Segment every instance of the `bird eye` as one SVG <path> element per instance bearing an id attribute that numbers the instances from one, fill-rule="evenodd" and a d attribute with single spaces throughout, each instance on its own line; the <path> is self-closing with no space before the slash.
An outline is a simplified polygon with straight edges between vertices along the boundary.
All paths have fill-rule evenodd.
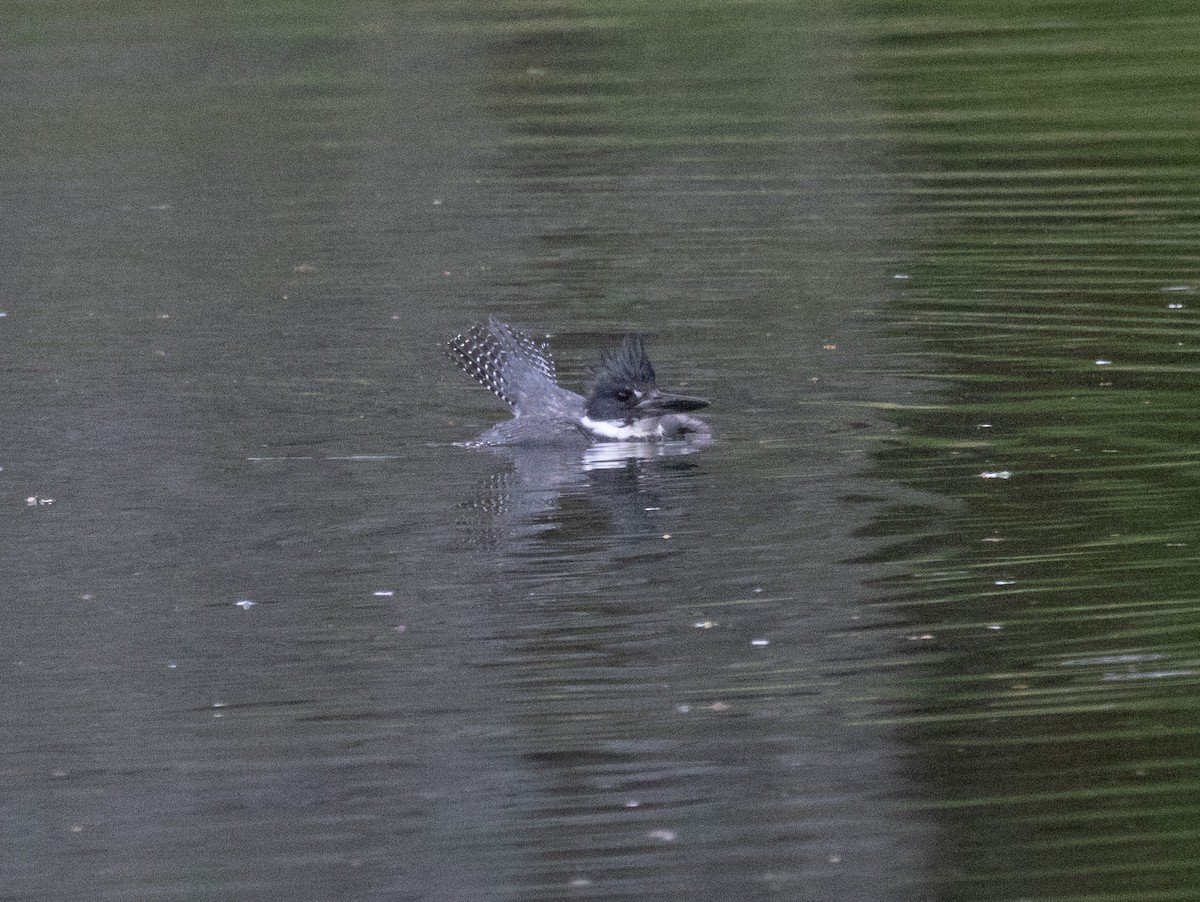
<path id="1" fill-rule="evenodd" d="M 616 396 L 620 402 L 624 402 L 628 401 L 632 396 L 632 391 L 625 389 L 621 389 L 616 392 Z"/>

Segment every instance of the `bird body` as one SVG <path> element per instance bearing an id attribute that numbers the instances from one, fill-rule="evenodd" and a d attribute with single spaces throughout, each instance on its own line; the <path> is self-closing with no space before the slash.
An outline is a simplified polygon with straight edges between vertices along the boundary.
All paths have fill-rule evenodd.
<path id="1" fill-rule="evenodd" d="M 709 405 L 704 399 L 661 392 L 641 335 L 626 335 L 619 348 L 604 355 L 586 397 L 559 386 L 553 358 L 548 345 L 492 316 L 486 324 L 477 324 L 448 343 L 445 351 L 462 369 L 508 404 L 515 416 L 486 431 L 472 444 L 583 447 L 596 442 L 631 441 L 710 440 L 712 430 L 701 420 L 687 413 Z"/>

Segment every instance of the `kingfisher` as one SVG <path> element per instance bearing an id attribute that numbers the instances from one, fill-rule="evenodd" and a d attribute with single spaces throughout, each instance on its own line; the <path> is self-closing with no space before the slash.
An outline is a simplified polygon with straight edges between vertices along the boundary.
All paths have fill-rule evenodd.
<path id="1" fill-rule="evenodd" d="M 706 399 L 665 392 L 658 387 L 656 373 L 646 352 L 644 336 L 628 333 L 617 348 L 604 353 L 585 397 L 559 386 L 549 345 L 493 316 L 485 323 L 476 324 L 450 341 L 444 350 L 462 369 L 511 407 L 514 417 L 487 430 L 470 445 L 497 446 L 587 447 L 597 442 L 646 442 L 685 441 L 706 443 L 713 433 L 705 422 L 689 414 L 710 404 Z"/>

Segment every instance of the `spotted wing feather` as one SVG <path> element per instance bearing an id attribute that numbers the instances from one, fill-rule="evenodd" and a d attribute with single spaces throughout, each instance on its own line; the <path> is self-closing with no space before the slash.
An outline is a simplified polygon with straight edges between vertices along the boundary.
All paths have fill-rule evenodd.
<path id="1" fill-rule="evenodd" d="M 449 341 L 446 352 L 465 372 L 499 397 L 519 414 L 522 400 L 535 392 L 557 391 L 556 371 L 552 355 L 547 344 L 539 342 L 527 333 L 492 317 L 487 324 L 477 324 Z"/>

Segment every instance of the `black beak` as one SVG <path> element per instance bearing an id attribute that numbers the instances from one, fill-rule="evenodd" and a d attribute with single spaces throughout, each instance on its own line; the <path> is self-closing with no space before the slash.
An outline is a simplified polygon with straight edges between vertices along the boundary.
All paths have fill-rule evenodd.
<path id="1" fill-rule="evenodd" d="M 653 389 L 642 398 L 635 408 L 640 415 L 655 415 L 669 413 L 682 413 L 701 409 L 708 406 L 710 402 L 701 398 L 662 392 L 657 389 Z"/>

